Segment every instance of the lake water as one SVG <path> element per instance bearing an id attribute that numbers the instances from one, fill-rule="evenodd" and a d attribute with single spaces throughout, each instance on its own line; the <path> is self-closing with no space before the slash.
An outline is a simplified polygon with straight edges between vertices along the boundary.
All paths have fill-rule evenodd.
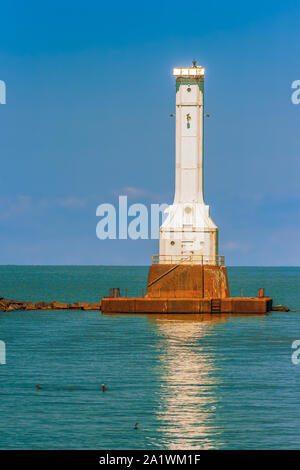
<path id="1" fill-rule="evenodd" d="M 208 315 L 196 316 L 122 315 L 104 316 L 95 311 L 34 311 L 0 313 L 0 339 L 6 343 L 6 365 L 0 365 L 0 449 L 300 449 L 300 366 L 292 363 L 292 342 L 300 338 L 300 313 L 294 312 L 252 316 Z M 98 301 L 112 287 L 128 287 L 128 295 L 140 294 L 146 283 L 147 267 L 47 267 L 1 266 L 0 271 L 0 296 L 33 301 Z M 259 286 L 278 303 L 300 311 L 300 268 L 237 268 L 228 268 L 232 295 L 239 295 L 242 287 L 245 295 L 256 295 Z M 108 387 L 106 394 L 101 391 L 102 382 Z M 137 431 L 133 428 L 136 422 L 140 423 Z M 36 391 L 36 383 L 43 388 Z"/>

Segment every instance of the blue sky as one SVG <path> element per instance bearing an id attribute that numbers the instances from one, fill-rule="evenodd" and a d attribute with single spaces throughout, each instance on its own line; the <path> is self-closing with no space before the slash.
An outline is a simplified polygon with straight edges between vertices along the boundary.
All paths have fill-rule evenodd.
<path id="1" fill-rule="evenodd" d="M 174 190 L 174 120 L 168 116 L 174 111 L 175 91 L 171 71 L 173 66 L 188 65 L 194 58 L 206 68 L 205 96 L 206 110 L 211 116 L 205 123 L 205 202 L 210 205 L 212 218 L 220 229 L 220 253 L 225 255 L 227 265 L 300 265 L 300 172 L 299 143 L 300 106 L 291 103 L 291 83 L 300 78 L 300 3 L 295 1 L 207 2 L 198 1 L 104 2 L 99 1 L 67 2 L 54 0 L 50 2 L 11 1 L 1 5 L 0 54 L 0 77 L 7 85 L 7 105 L 0 105 L 1 166 L 0 203 L 0 264 L 151 264 L 151 255 L 158 252 L 158 242 L 150 240 L 100 240 L 96 238 L 96 207 L 103 202 L 116 203 L 118 195 L 128 194 L 130 203 L 172 202 Z"/>

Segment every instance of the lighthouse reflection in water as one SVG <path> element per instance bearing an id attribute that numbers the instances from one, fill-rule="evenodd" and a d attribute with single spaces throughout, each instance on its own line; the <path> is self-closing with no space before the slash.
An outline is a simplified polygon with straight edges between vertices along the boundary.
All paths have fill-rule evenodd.
<path id="1" fill-rule="evenodd" d="M 222 445 L 221 433 L 216 424 L 216 414 L 218 410 L 220 397 L 217 392 L 222 380 L 218 373 L 218 366 L 216 358 L 216 352 L 217 344 L 210 343 L 214 336 L 215 321 L 227 320 L 225 315 L 178 315 L 158 317 L 149 321 L 155 322 L 156 332 L 159 338 L 157 346 L 160 350 L 160 361 L 157 370 L 160 386 L 157 391 L 157 401 L 156 418 L 160 425 L 161 443 L 162 447 L 165 441 L 169 449 L 187 449 L 196 448 L 207 449 L 215 447 L 217 435 L 218 445 Z"/>

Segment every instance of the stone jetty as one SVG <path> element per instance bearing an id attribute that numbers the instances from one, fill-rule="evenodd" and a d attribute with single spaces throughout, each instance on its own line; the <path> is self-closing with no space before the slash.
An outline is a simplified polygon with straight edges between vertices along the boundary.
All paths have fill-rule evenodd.
<path id="1" fill-rule="evenodd" d="M 56 301 L 46 302 L 41 301 L 34 303 L 27 301 L 19 301 L 0 297 L 0 312 L 7 312 L 19 310 L 27 311 L 36 310 L 100 310 L 101 302 L 95 303 L 80 302 L 66 303 Z"/>

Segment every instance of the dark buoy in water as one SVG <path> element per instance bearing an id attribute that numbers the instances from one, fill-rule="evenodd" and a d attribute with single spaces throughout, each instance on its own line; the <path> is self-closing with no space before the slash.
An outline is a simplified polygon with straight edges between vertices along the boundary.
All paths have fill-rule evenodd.
<path id="1" fill-rule="evenodd" d="M 102 391 L 105 392 L 106 392 L 107 389 L 103 383 L 102 385 Z"/>
<path id="2" fill-rule="evenodd" d="M 138 424 L 140 423 L 136 422 L 134 429 L 137 430 L 138 430 Z"/>
<path id="3" fill-rule="evenodd" d="M 43 388 L 38 385 L 36 385 L 36 388 L 37 390 L 41 390 Z"/>

